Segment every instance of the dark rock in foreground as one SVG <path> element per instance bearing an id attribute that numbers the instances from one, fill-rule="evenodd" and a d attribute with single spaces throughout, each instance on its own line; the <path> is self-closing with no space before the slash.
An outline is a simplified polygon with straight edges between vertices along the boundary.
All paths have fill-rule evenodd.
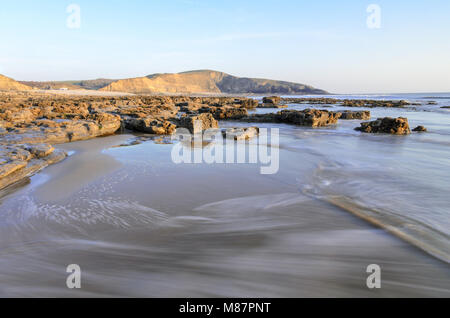
<path id="1" fill-rule="evenodd" d="M 409 125 L 407 118 L 400 117 L 396 118 L 387 117 L 383 118 L 378 118 L 377 120 L 369 122 L 365 122 L 361 123 L 361 127 L 354 128 L 355 130 L 367 133 L 384 133 L 400 135 L 405 135 L 411 133 Z"/>

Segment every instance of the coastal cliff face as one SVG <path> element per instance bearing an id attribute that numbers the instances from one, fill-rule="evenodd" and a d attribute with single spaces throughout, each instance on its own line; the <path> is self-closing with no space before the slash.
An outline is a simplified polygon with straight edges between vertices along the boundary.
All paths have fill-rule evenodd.
<path id="1" fill-rule="evenodd" d="M 18 82 L 12 79 L 0 74 L 0 91 L 20 91 L 31 90 L 32 88 L 28 86 Z"/>
<path id="2" fill-rule="evenodd" d="M 189 94 L 326 94 L 327 92 L 307 85 L 273 80 L 236 77 L 225 73 L 207 70 L 171 74 L 157 74 L 136 78 L 119 80 L 114 82 L 107 86 L 100 89 L 102 91 L 112 91 L 134 93 Z"/>
<path id="3" fill-rule="evenodd" d="M 139 94 L 182 95 L 197 94 L 214 95 L 227 94 L 242 95 L 246 94 L 265 95 L 293 95 L 316 94 L 327 94 L 326 91 L 307 85 L 283 81 L 279 81 L 266 79 L 238 77 L 221 72 L 209 70 L 200 70 L 180 73 L 174 73 L 154 74 L 143 77 L 132 78 L 116 80 L 108 79 L 104 79 L 73 81 L 51 81 L 47 82 L 27 81 L 23 81 L 19 82 L 9 78 L 0 75 L 0 90 L 8 91 L 15 90 L 17 91 L 34 89 L 47 90 L 57 90 L 61 89 L 74 90 L 86 89 L 91 90 L 97 90 L 107 92 L 118 92 Z"/>

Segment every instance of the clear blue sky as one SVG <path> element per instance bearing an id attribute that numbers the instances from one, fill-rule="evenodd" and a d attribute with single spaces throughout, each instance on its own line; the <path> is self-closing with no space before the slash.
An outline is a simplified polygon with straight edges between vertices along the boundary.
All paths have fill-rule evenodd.
<path id="1" fill-rule="evenodd" d="M 374 92 L 423 92 L 450 91 L 450 0 L 415 1 L 378 1 L 374 0 L 310 1 L 224 0 L 220 1 L 186 0 L 73 0 L 69 1 L 31 0 L 2 1 L 0 9 L 0 73 L 21 80 L 55 80 L 135 77 L 160 72 L 177 72 L 196 69 L 215 69 L 239 76 L 271 78 L 310 84 L 329 91 L 341 93 Z M 81 29 L 71 29 L 66 26 L 68 15 L 65 8 L 74 2 L 81 7 Z M 368 15 L 366 8 L 373 2 L 381 7 L 381 29 L 368 29 L 366 22 Z"/>

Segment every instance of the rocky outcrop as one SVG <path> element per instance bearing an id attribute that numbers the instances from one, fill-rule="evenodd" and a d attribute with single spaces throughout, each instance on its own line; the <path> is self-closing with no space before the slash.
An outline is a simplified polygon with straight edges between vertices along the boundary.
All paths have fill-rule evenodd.
<path id="1" fill-rule="evenodd" d="M 273 96 L 269 97 L 264 97 L 262 101 L 264 105 L 265 104 L 269 104 L 276 105 L 280 104 L 281 98 L 278 96 Z"/>
<path id="2" fill-rule="evenodd" d="M 247 109 L 243 108 L 221 107 L 205 107 L 199 110 L 200 113 L 211 113 L 216 120 L 235 120 L 240 119 L 246 116 L 248 116 L 248 112 Z"/>
<path id="3" fill-rule="evenodd" d="M 97 120 L 79 120 L 59 119 L 55 120 L 41 119 L 37 119 L 26 124 L 17 124 L 13 127 L 8 128 L 7 132 L 0 135 L 0 143 L 5 144 L 36 143 L 48 143 L 55 144 L 88 139 L 101 136 L 109 135 L 113 134 L 119 130 L 121 126 L 121 121 L 120 116 L 108 114 L 96 114 L 92 117 L 98 117 Z"/>
<path id="4" fill-rule="evenodd" d="M 356 119 L 361 120 L 368 120 L 371 118 L 371 114 L 370 111 L 341 111 L 340 114 L 340 119 L 347 120 L 352 120 Z"/>
<path id="5" fill-rule="evenodd" d="M 364 107 L 368 108 L 383 107 L 392 108 L 390 107 L 399 108 L 404 107 L 412 104 L 408 101 L 402 100 L 379 100 L 357 99 L 341 99 L 320 97 L 318 98 L 282 98 L 281 101 L 282 103 L 291 104 L 329 105 L 337 105 L 347 107 Z"/>
<path id="6" fill-rule="evenodd" d="M 125 121 L 125 127 L 128 129 L 146 133 L 150 134 L 163 135 L 170 135 L 176 132 L 176 125 L 168 121 L 159 118 L 149 117 L 145 118 L 133 118 Z"/>
<path id="7" fill-rule="evenodd" d="M 270 97 L 264 97 L 261 104 L 258 105 L 259 108 L 286 108 L 289 106 L 285 105 L 280 105 L 281 98 L 277 96 L 272 96 Z"/>
<path id="8" fill-rule="evenodd" d="M 378 118 L 377 120 L 369 122 L 365 122 L 361 123 L 361 127 L 355 128 L 355 130 L 367 133 L 385 133 L 399 135 L 405 135 L 411 133 L 409 125 L 407 118 L 400 117 L 396 118 L 387 117 L 383 118 Z"/>
<path id="9" fill-rule="evenodd" d="M 217 120 L 209 113 L 205 113 L 195 116 L 186 116 L 186 115 L 181 117 L 178 122 L 180 127 L 187 128 L 191 133 L 195 134 L 200 133 L 206 129 L 210 129 L 219 128 Z"/>
<path id="10" fill-rule="evenodd" d="M 246 109 L 252 109 L 257 108 L 259 104 L 257 100 L 251 99 L 250 98 L 248 99 L 236 100 L 236 103 L 242 105 L 240 106 Z"/>
<path id="11" fill-rule="evenodd" d="M 281 111 L 277 113 L 261 114 L 254 115 L 243 118 L 242 120 L 249 122 L 256 122 L 283 123 L 306 126 L 315 127 L 327 126 L 329 125 L 336 124 L 340 116 L 340 113 L 336 113 L 325 110 L 309 109 L 300 111 L 294 110 L 287 110 Z"/>
<path id="12" fill-rule="evenodd" d="M 22 179 L 35 173 L 49 165 L 61 161 L 66 157 L 66 153 L 61 150 L 55 150 L 51 145 L 45 144 L 30 145 L 26 144 L 19 145 L 0 145 L 0 190 Z"/>

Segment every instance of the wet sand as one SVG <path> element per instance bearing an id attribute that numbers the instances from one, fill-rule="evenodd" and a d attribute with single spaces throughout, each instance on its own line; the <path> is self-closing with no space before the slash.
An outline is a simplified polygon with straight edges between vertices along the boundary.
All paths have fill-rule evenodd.
<path id="1" fill-rule="evenodd" d="M 112 172 L 122 166 L 121 163 L 110 156 L 103 154 L 103 151 L 124 141 L 131 137 L 131 135 L 119 135 L 115 136 L 89 140 L 81 142 L 74 142 L 66 144 L 58 145 L 58 148 L 64 150 L 70 154 L 70 159 L 63 162 L 53 168 L 49 180 L 35 191 L 36 195 L 40 197 L 44 200 L 52 201 L 56 198 L 66 198 L 71 196 L 77 190 L 100 177 Z"/>
<path id="2" fill-rule="evenodd" d="M 448 266 L 403 241 L 328 203 L 302 193 L 300 189 L 308 180 L 308 175 L 317 164 L 317 155 L 310 152 L 300 152 L 281 146 L 281 169 L 277 175 L 261 175 L 256 165 L 175 165 L 170 160 L 171 145 L 162 145 L 149 142 L 130 147 L 109 148 L 120 143 L 131 136 L 121 135 L 62 145 L 67 151 L 77 151 L 65 161 L 46 169 L 43 173 L 32 178 L 31 183 L 4 198 L 0 210 L 0 243 L 1 249 L 0 296 L 87 297 L 121 296 L 166 297 L 382 297 L 450 296 L 450 271 Z M 70 290 L 65 287 L 66 266 L 75 263 L 82 267 L 82 290 Z M 366 269 L 369 264 L 379 264 L 382 270 L 382 289 L 370 290 L 366 287 Z"/>

